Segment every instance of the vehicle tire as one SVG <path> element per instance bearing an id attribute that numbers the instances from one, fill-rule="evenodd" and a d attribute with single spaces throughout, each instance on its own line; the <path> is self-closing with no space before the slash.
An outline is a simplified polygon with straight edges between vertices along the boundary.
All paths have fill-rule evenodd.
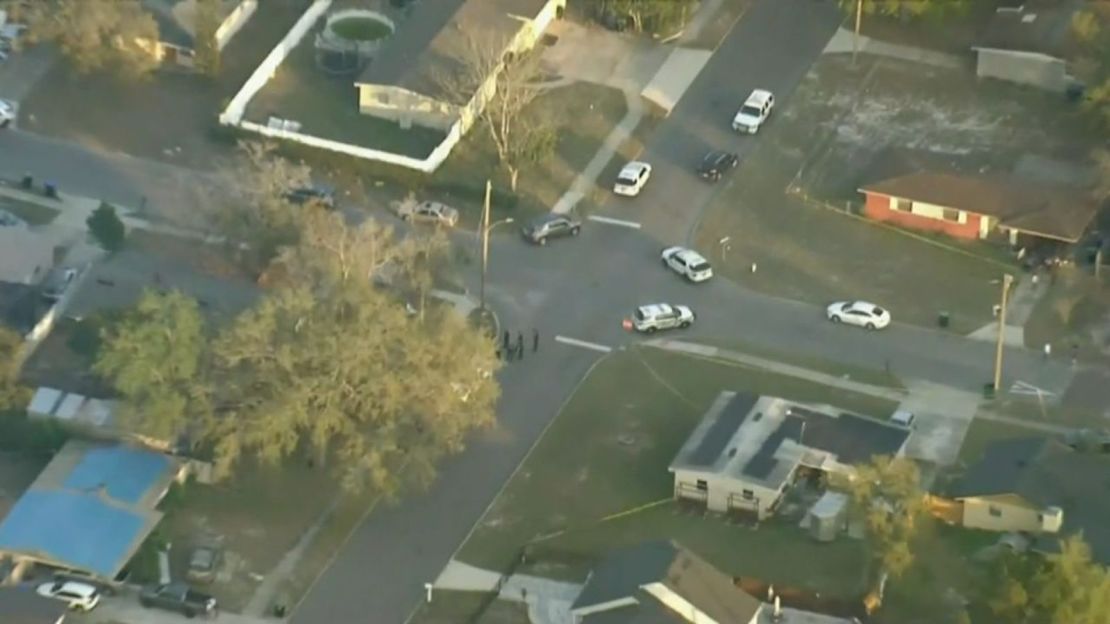
<path id="1" fill-rule="evenodd" d="M 645 332 L 649 334 L 653 334 L 657 331 L 657 327 L 652 326 L 645 329 Z"/>
<path id="2" fill-rule="evenodd" d="M 682 329 L 686 329 L 692 326 L 690 321 L 685 321 L 680 324 L 680 328 Z"/>
<path id="3" fill-rule="evenodd" d="M 546 237 L 542 237 L 544 238 L 540 238 L 535 242 L 541 246 L 545 246 L 546 244 Z"/>
<path id="4" fill-rule="evenodd" d="M 875 324 L 871 322 L 869 322 L 865 324 L 865 328 L 868 330 L 875 330 L 876 328 Z"/>
<path id="5" fill-rule="evenodd" d="M 842 319 L 841 318 L 841 317 L 837 315 L 834 315 L 830 317 L 831 322 L 836 323 L 840 323 Z"/>
<path id="6" fill-rule="evenodd" d="M 575 227 L 577 228 L 572 228 L 570 232 L 572 236 L 578 236 L 580 232 L 580 228 Z"/>

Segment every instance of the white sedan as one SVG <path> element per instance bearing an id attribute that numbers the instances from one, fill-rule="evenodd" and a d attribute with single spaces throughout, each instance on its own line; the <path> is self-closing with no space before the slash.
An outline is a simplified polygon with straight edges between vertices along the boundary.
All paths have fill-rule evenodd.
<path id="1" fill-rule="evenodd" d="M 652 172 L 652 166 L 646 162 L 636 161 L 632 161 L 625 165 L 618 174 L 616 182 L 614 186 L 614 192 L 619 195 L 631 197 L 637 196 L 646 184 Z"/>
<path id="2" fill-rule="evenodd" d="M 14 122 L 16 114 L 15 105 L 9 101 L 0 99 L 0 128 L 5 128 Z"/>
<path id="3" fill-rule="evenodd" d="M 891 323 L 891 316 L 888 311 L 874 304 L 861 301 L 852 301 L 848 302 L 837 302 L 827 306 L 827 318 L 834 323 L 842 323 L 859 326 L 871 330 L 885 328 Z"/>
<path id="4" fill-rule="evenodd" d="M 661 258 L 664 265 L 690 281 L 696 283 L 705 281 L 711 278 L 713 274 L 711 266 L 706 259 L 695 251 L 687 248 L 675 246 L 664 249 L 661 253 Z"/>
<path id="5" fill-rule="evenodd" d="M 90 611 L 98 605 L 100 600 L 100 593 L 98 589 L 90 584 L 74 581 L 64 581 L 60 580 L 41 584 L 36 589 L 36 593 L 42 596 L 66 602 L 71 609 L 85 611 Z"/>

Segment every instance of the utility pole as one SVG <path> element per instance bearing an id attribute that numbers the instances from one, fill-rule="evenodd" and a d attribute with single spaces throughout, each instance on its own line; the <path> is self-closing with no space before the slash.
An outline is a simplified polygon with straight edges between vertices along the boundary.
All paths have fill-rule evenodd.
<path id="1" fill-rule="evenodd" d="M 486 308 L 485 299 L 485 286 L 488 261 L 488 248 L 490 208 L 491 182 L 487 178 L 483 208 L 483 214 L 480 226 L 481 228 L 481 268 L 480 291 L 480 308 L 483 312 Z"/>
<path id="2" fill-rule="evenodd" d="M 1000 391 L 1004 345 L 1004 339 L 1007 307 L 1008 301 L 1008 291 L 1014 276 L 1007 273 L 1003 277 L 1001 298 L 998 325 L 998 334 L 996 350 L 994 374 L 993 387 L 996 394 Z"/>
<path id="3" fill-rule="evenodd" d="M 855 66 L 858 54 L 863 5 L 863 0 L 857 0 L 855 15 L 855 21 L 853 43 L 853 48 L 852 65 Z"/>

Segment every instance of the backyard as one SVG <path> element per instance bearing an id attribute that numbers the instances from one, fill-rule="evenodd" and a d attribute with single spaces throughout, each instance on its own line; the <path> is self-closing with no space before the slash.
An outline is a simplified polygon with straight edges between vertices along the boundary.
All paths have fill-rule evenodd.
<path id="1" fill-rule="evenodd" d="M 1083 156 L 1090 141 L 1075 113 L 1055 98 L 999 83 L 979 83 L 967 70 L 940 68 L 866 56 L 855 68 L 846 55 L 821 58 L 785 106 L 761 133 L 753 153 L 707 209 L 696 233 L 697 245 L 711 250 L 723 234 L 731 233 L 733 242 L 726 259 L 716 258 L 726 274 L 744 284 L 772 294 L 819 303 L 846 298 L 868 299 L 889 307 L 897 320 L 925 325 L 935 324 L 938 312 L 949 312 L 954 331 L 969 332 L 991 321 L 999 277 L 1014 264 L 1003 249 L 977 241 L 965 243 L 876 224 L 855 214 L 862 197 L 856 192 L 884 148 L 893 146 L 945 155 L 971 169 L 1011 170 L 1027 152 L 1058 157 Z"/>
<path id="2" fill-rule="evenodd" d="M 759 371 L 642 347 L 611 355 L 583 383 L 458 553 L 462 561 L 494 570 L 508 570 L 526 544 L 536 559 L 562 563 L 560 575 L 582 578 L 592 562 L 609 548 L 651 539 L 676 539 L 733 575 L 759 578 L 845 598 L 860 593 L 865 554 L 862 543 L 845 538 L 831 544 L 815 544 L 795 523 L 772 521 L 754 529 L 671 503 L 672 481 L 666 467 L 720 390 L 746 390 L 804 401 L 825 403 L 866 414 L 889 414 L 893 403 Z M 615 395 L 613 388 L 638 388 L 635 394 Z"/>

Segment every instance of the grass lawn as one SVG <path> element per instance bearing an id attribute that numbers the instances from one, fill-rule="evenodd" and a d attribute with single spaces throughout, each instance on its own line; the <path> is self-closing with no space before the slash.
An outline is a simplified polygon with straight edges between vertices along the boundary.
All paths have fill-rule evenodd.
<path id="1" fill-rule="evenodd" d="M 302 123 L 301 133 L 360 146 L 388 151 L 417 158 L 425 158 L 446 137 L 444 132 L 415 126 L 406 131 L 396 123 L 363 114 L 358 111 L 358 93 L 353 85 L 353 76 L 331 76 L 316 67 L 313 36 L 306 36 L 281 65 L 274 76 L 249 102 L 245 116 L 250 121 L 265 125 L 270 115 Z"/>
<path id="2" fill-rule="evenodd" d="M 819 303 L 845 298 L 864 298 L 889 307 L 898 321 L 935 326 L 938 312 L 949 312 L 953 331 L 969 332 L 991 321 L 1001 273 L 1011 269 L 1009 256 L 991 245 L 910 233 L 863 219 L 845 210 L 848 202 L 858 206 L 862 197 L 856 192 L 884 146 L 897 146 L 950 154 L 967 166 L 987 166 L 1006 171 L 1031 150 L 1068 149 L 1091 142 L 1080 130 L 1078 116 L 1043 95 L 994 83 L 980 83 L 965 71 L 947 70 L 866 56 L 855 69 L 846 57 L 823 57 L 760 135 L 754 151 L 707 208 L 695 236 L 695 245 L 712 250 L 721 236 L 730 234 L 734 243 L 725 260 L 713 257 L 726 275 L 753 288 L 776 295 Z M 785 190 L 793 185 L 813 201 Z"/>
<path id="3" fill-rule="evenodd" d="M 290 550 L 336 496 L 338 487 L 333 477 L 325 471 L 294 462 L 277 470 L 245 466 L 230 481 L 214 485 L 190 484 L 184 490 L 181 500 L 173 504 L 159 530 L 175 545 L 173 566 L 185 566 L 189 545 L 199 540 L 217 539 L 225 545 L 225 564 L 221 578 L 209 588 L 227 610 L 238 611 L 246 604 L 259 584 L 256 576 L 269 574 L 285 554 Z"/>
<path id="4" fill-rule="evenodd" d="M 882 41 L 903 45 L 941 51 L 963 56 L 975 43 L 993 12 L 996 3 L 988 2 L 970 2 L 967 11 L 955 11 L 934 17 L 906 20 L 901 20 L 896 17 L 866 16 L 861 24 L 861 34 Z M 853 25 L 849 19 L 844 25 L 849 28 Z"/>
<path id="5" fill-rule="evenodd" d="M 23 200 L 8 196 L 0 196 L 0 211 L 6 211 L 18 217 L 30 225 L 43 225 L 52 222 L 61 212 L 57 209 L 45 206 L 40 203 Z"/>
<path id="6" fill-rule="evenodd" d="M 899 378 L 893 374 L 882 370 L 859 367 L 814 357 L 801 356 L 796 354 L 782 352 L 730 338 L 723 340 L 716 340 L 711 338 L 703 341 L 714 346 L 733 350 L 750 355 L 835 376 L 844 377 L 857 382 L 886 388 L 904 390 L 905 386 Z"/>
<path id="7" fill-rule="evenodd" d="M 472 624 L 530 624 L 525 608 L 522 604 L 491 599 L 489 594 L 477 592 L 438 590 L 434 592 L 432 603 L 422 603 L 408 622 L 412 624 L 457 624 L 468 621 Z"/>
<path id="8" fill-rule="evenodd" d="M 673 483 L 666 467 L 721 390 L 747 390 L 801 401 L 827 403 L 865 414 L 886 414 L 895 407 L 893 403 L 754 370 L 647 348 L 635 348 L 608 356 L 582 384 L 462 548 L 461 560 L 490 569 L 505 570 L 518 556 L 521 548 L 539 537 L 562 533 L 536 546 L 594 557 L 617 539 L 634 540 L 669 536 L 691 541 L 690 546 L 734 574 L 783 574 L 774 581 L 812 588 L 834 578 L 842 583 L 826 591 L 847 589 L 860 566 L 839 567 L 862 561 L 861 545 L 848 541 L 829 546 L 812 544 L 800 530 L 771 523 L 755 533 L 715 519 L 678 514 L 670 502 L 617 519 L 601 522 L 607 516 L 671 498 Z M 789 565 L 763 547 L 763 543 L 787 545 L 791 541 Z M 815 566 L 798 565 L 798 561 L 820 562 Z M 636 392 L 613 392 L 620 388 L 636 388 Z M 750 556 L 754 549 L 768 558 Z"/>
<path id="9" fill-rule="evenodd" d="M 1110 289 L 1106 285 L 1110 269 L 1105 270 L 1100 281 L 1094 277 L 1092 270 L 1087 267 L 1063 267 L 1056 270 L 1056 278 L 1050 285 L 1047 292 L 1036 305 L 1025 327 L 1025 341 L 1027 347 L 1041 349 L 1045 343 L 1052 343 L 1054 352 L 1062 355 L 1071 353 L 1072 345 L 1080 345 L 1079 357 L 1084 360 L 1106 362 L 1110 357 L 1107 351 L 1109 337 L 1102 326 L 1110 310 Z"/>

